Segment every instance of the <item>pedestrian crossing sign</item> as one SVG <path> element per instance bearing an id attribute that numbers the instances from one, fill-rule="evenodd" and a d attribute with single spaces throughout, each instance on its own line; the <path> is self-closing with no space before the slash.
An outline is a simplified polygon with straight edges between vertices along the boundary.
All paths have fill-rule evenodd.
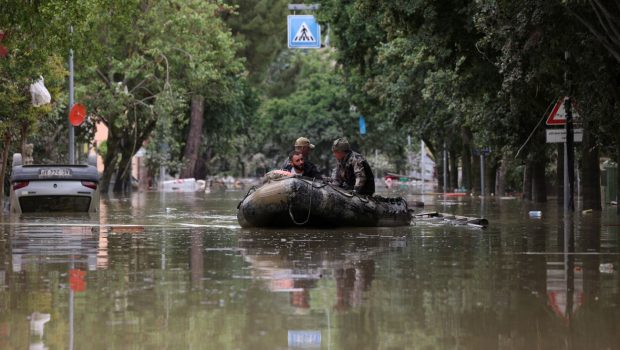
<path id="1" fill-rule="evenodd" d="M 313 15 L 288 15 L 288 48 L 321 48 L 320 26 Z"/>

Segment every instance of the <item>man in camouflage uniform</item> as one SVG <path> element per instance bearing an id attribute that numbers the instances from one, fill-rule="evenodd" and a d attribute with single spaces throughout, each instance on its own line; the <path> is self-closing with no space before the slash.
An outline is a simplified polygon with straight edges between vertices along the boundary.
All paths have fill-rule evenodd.
<path id="1" fill-rule="evenodd" d="M 373 195 L 375 191 L 374 176 L 368 163 L 361 154 L 351 150 L 351 146 L 346 138 L 340 138 L 335 140 L 332 147 L 332 151 L 338 163 L 333 176 L 332 183 L 335 185 L 347 190 L 351 190 L 355 193 L 365 195 Z"/>

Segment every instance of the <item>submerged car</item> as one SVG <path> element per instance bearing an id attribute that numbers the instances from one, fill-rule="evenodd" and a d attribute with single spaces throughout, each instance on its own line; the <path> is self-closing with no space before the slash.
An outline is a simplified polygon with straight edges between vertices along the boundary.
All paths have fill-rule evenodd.
<path id="1" fill-rule="evenodd" d="M 13 157 L 12 172 L 10 180 L 10 213 L 20 214 L 25 213 L 52 213 L 56 212 L 71 213 L 95 213 L 99 211 L 100 200 L 99 181 L 99 174 L 96 167 L 96 154 L 89 155 L 87 165 L 79 165 L 75 164 L 69 165 L 54 164 L 48 165 L 23 165 L 21 153 L 15 153 Z"/>

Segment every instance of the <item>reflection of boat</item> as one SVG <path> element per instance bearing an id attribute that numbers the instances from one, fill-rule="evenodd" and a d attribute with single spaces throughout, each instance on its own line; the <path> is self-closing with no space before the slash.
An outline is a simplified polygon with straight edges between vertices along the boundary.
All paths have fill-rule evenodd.
<path id="1" fill-rule="evenodd" d="M 265 282 L 265 287 L 273 293 L 288 293 L 290 306 L 294 307 L 296 313 L 303 313 L 312 308 L 310 291 L 318 287 L 322 282 L 322 287 L 334 286 L 335 290 L 330 295 L 334 298 L 327 302 L 337 312 L 361 305 L 364 299 L 364 293 L 370 289 L 375 273 L 375 258 L 382 253 L 392 249 L 395 242 L 406 243 L 402 240 L 383 239 L 378 236 L 369 236 L 343 233 L 326 239 L 324 235 L 305 234 L 301 236 L 296 232 L 281 234 L 254 232 L 240 237 L 239 244 L 245 261 L 251 264 L 252 277 Z M 326 306 L 324 301 L 313 307 L 318 308 Z M 335 284 L 321 280 L 333 280 Z"/>
<path id="2" fill-rule="evenodd" d="M 238 206 L 238 222 L 243 227 L 275 227 L 300 226 L 405 226 L 410 224 L 411 215 L 405 200 L 401 198 L 391 198 L 360 196 L 340 189 L 318 180 L 296 177 L 287 177 L 273 180 L 257 188 L 252 188 Z"/>

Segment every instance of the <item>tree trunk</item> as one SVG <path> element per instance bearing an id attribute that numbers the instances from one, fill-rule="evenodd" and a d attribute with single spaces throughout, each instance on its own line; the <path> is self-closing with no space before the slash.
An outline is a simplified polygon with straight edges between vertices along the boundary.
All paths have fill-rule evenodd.
<path id="1" fill-rule="evenodd" d="M 547 201 L 546 185 L 545 166 L 545 160 L 536 160 L 532 162 L 532 197 L 533 201 L 539 203 L 543 203 Z"/>
<path id="2" fill-rule="evenodd" d="M 497 170 L 495 192 L 497 196 L 504 196 L 506 193 L 506 177 L 511 163 L 510 154 L 503 154 L 501 162 L 499 167 Z"/>
<path id="3" fill-rule="evenodd" d="M 116 179 L 113 190 L 114 193 L 128 193 L 131 188 L 131 162 L 133 155 L 132 149 L 123 150 L 119 164 Z"/>
<path id="4" fill-rule="evenodd" d="M 21 125 L 21 137 L 20 148 L 22 155 L 22 157 L 25 153 L 25 148 L 27 141 L 27 135 L 29 127 L 29 125 L 24 123 L 24 124 Z"/>
<path id="5" fill-rule="evenodd" d="M 104 166 L 104 170 L 100 182 L 101 189 L 100 187 L 101 194 L 106 195 L 109 193 L 109 188 L 112 177 L 116 169 L 116 162 L 118 154 L 117 151 L 118 147 L 117 144 L 111 142 L 112 138 L 108 136 L 107 152 L 103 160 Z"/>
<path id="6" fill-rule="evenodd" d="M 594 135 L 586 128 L 584 131 L 582 146 L 582 166 L 581 183 L 583 202 L 583 209 L 588 209 L 601 210 L 601 189 L 600 178 L 599 155 L 598 149 L 596 145 L 596 136 Z"/>
<path id="7" fill-rule="evenodd" d="M 5 177 L 9 155 L 9 151 L 11 139 L 10 133 L 7 130 L 3 136 L 3 149 L 1 157 L 0 170 L 0 217 L 2 217 L 2 213 L 4 206 L 4 199 L 5 193 L 4 189 Z"/>
<path id="8" fill-rule="evenodd" d="M 480 168 L 480 158 L 479 156 L 475 156 L 471 158 L 473 159 L 472 163 L 472 172 L 471 170 L 472 178 L 472 192 L 480 194 L 481 193 Z"/>
<path id="9" fill-rule="evenodd" d="M 444 172 L 445 170 L 447 176 L 445 177 L 449 178 L 448 168 L 449 164 L 445 164 L 448 165 L 444 171 L 444 152 L 442 149 L 439 153 L 440 153 L 440 157 L 437 157 L 438 161 L 436 161 L 435 167 L 435 171 L 437 175 L 438 179 L 438 182 L 439 192 L 448 192 L 449 184 L 450 183 L 444 183 Z"/>
<path id="10" fill-rule="evenodd" d="M 523 187 L 522 192 L 523 190 L 523 199 L 526 200 L 532 200 L 532 167 L 531 162 L 527 161 L 525 165 L 524 172 Z"/>
<path id="11" fill-rule="evenodd" d="M 458 183 L 458 153 L 456 150 L 452 150 L 449 154 L 450 155 L 449 159 L 450 163 L 450 170 L 449 177 L 450 189 L 457 189 L 459 188 Z"/>
<path id="12" fill-rule="evenodd" d="M 206 179 L 207 173 L 207 166 L 205 162 L 205 158 L 204 153 L 202 156 L 197 159 L 197 162 L 195 167 L 194 176 L 197 179 Z"/>
<path id="13" fill-rule="evenodd" d="M 204 117 L 204 97 L 199 95 L 193 95 L 191 103 L 191 114 L 189 128 L 189 133 L 186 142 L 184 154 L 185 165 L 180 174 L 180 178 L 188 178 L 195 177 L 196 164 L 198 159 L 200 147 L 202 140 Z"/>
<path id="14" fill-rule="evenodd" d="M 462 154 L 462 169 L 461 186 L 469 191 L 473 188 L 472 183 L 472 173 L 471 148 L 472 150 L 471 144 L 472 136 L 470 130 L 466 128 L 462 128 L 462 143 L 463 147 Z"/>

